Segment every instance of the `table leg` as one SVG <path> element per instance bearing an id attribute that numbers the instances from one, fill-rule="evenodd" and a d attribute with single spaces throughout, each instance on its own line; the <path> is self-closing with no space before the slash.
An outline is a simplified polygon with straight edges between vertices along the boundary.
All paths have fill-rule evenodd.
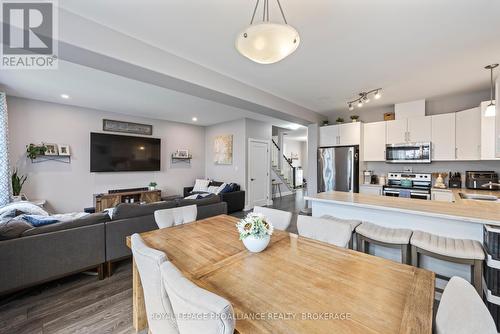
<path id="1" fill-rule="evenodd" d="M 147 316 L 145 307 L 143 290 L 139 274 L 134 259 L 133 262 L 133 326 L 136 332 L 137 333 L 143 330 L 147 327 Z"/>

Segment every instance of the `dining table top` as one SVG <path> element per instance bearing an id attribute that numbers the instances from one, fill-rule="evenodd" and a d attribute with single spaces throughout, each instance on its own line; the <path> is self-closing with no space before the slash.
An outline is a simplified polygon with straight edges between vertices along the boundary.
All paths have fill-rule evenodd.
<path id="1" fill-rule="evenodd" d="M 227 299 L 234 308 L 238 333 L 382 333 L 431 333 L 434 295 L 434 273 L 418 268 L 306 238 L 292 233 L 275 230 L 267 248 L 259 253 L 252 253 L 246 250 L 235 226 L 237 218 L 225 215 L 221 215 L 191 223 L 152 231 L 141 234 L 146 244 L 167 254 L 169 260 L 197 285 Z M 130 238 L 126 240 L 130 248 Z"/>

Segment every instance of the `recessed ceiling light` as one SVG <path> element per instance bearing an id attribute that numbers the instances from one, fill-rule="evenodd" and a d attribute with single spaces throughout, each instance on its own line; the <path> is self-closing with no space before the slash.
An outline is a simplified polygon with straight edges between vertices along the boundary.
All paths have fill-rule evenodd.
<path id="1" fill-rule="evenodd" d="M 61 94 L 61 96 L 60 94 L 61 98 L 65 99 L 69 99 L 71 97 L 69 95 L 65 94 Z"/>
<path id="2" fill-rule="evenodd" d="M 192 121 L 195 122 L 198 120 L 197 117 L 192 117 Z"/>

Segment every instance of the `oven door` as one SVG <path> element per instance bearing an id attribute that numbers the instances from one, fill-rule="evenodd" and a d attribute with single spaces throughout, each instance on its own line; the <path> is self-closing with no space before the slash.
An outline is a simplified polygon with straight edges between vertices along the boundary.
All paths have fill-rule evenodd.
<path id="1" fill-rule="evenodd" d="M 411 193 L 410 197 L 414 199 L 418 199 L 429 200 L 431 199 L 431 197 L 430 193 L 426 192 L 418 192 L 411 191 Z"/>
<path id="2" fill-rule="evenodd" d="M 410 190 L 410 198 L 415 199 L 417 199 L 430 200 L 431 198 L 430 192 L 423 190 Z M 395 197 L 399 197 L 400 193 L 400 189 L 390 188 L 386 188 L 382 191 L 384 196 Z"/>
<path id="3" fill-rule="evenodd" d="M 395 163 L 431 163 L 431 143 L 405 143 L 403 144 L 392 144 L 386 145 L 386 162 Z"/>

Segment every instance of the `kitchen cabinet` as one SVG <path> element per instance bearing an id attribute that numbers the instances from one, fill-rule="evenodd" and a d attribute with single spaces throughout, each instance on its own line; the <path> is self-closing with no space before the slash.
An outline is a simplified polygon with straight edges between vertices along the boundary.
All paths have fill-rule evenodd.
<path id="1" fill-rule="evenodd" d="M 431 116 L 426 116 L 424 117 L 408 118 L 408 125 L 407 142 L 431 142 Z"/>
<path id="2" fill-rule="evenodd" d="M 481 113 L 481 160 L 500 160 L 500 159 L 496 158 L 495 153 L 495 117 L 485 117 L 484 115 L 487 107 L 490 103 L 490 101 L 486 101 L 481 103 L 480 107 Z"/>
<path id="3" fill-rule="evenodd" d="M 386 135 L 386 123 L 388 122 L 382 121 L 384 122 L 365 123 L 363 126 L 363 161 L 385 161 Z"/>
<path id="4" fill-rule="evenodd" d="M 327 126 L 320 127 L 319 144 L 320 147 L 338 146 L 345 146 L 360 145 L 361 141 L 361 122 L 351 123 Z"/>
<path id="5" fill-rule="evenodd" d="M 387 144 L 398 144 L 406 142 L 407 126 L 407 119 L 397 120 L 387 121 L 386 128 L 386 138 Z"/>
<path id="6" fill-rule="evenodd" d="M 383 187 L 382 185 L 362 184 L 361 184 L 359 188 L 359 192 L 362 194 L 365 194 L 378 196 L 382 196 L 383 192 Z"/>
<path id="7" fill-rule="evenodd" d="M 481 154 L 481 111 L 479 107 L 461 111 L 456 113 L 456 160 L 480 160 Z"/>
<path id="8" fill-rule="evenodd" d="M 410 142 L 429 142 L 431 139 L 431 117 L 419 117 L 389 121 L 387 123 L 387 144 L 398 144 Z"/>
<path id="9" fill-rule="evenodd" d="M 319 146 L 322 147 L 335 146 L 339 145 L 339 129 L 340 129 L 339 125 L 332 125 L 328 126 L 324 126 L 319 128 Z"/>
<path id="10" fill-rule="evenodd" d="M 433 188 L 431 191 L 431 200 L 447 202 L 454 202 L 454 196 L 452 191 L 448 189 L 439 189 Z"/>
<path id="11" fill-rule="evenodd" d="M 456 148 L 455 138 L 456 126 L 455 113 L 449 113 L 447 114 L 443 114 L 431 116 L 431 145 L 432 143 L 431 153 L 433 161 L 446 161 L 455 160 Z"/>

